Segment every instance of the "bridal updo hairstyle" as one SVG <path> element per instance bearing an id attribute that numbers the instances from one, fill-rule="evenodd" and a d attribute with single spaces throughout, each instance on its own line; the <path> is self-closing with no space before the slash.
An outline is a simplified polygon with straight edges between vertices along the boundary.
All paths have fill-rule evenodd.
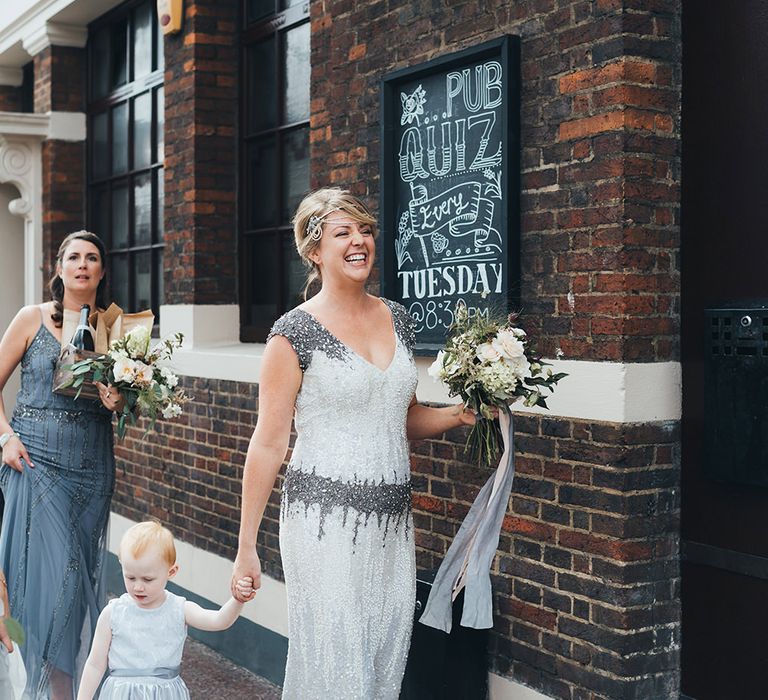
<path id="1" fill-rule="evenodd" d="M 311 286 L 317 281 L 321 281 L 320 271 L 315 262 L 311 260 L 309 256 L 320 244 L 322 237 L 315 239 L 310 236 L 308 230 L 311 217 L 317 217 L 322 219 L 334 211 L 340 211 L 348 215 L 351 220 L 361 225 L 369 225 L 375 238 L 378 234 L 377 221 L 365 204 L 357 197 L 347 190 L 339 188 L 322 188 L 308 194 L 300 203 L 293 219 L 295 241 L 297 250 L 304 263 L 310 269 L 304 291 L 305 300 Z"/>
<path id="2" fill-rule="evenodd" d="M 99 252 L 101 259 L 102 269 L 105 273 L 99 283 L 96 293 L 96 306 L 101 309 L 106 308 L 107 268 L 107 255 L 105 246 L 101 239 L 94 233 L 82 230 L 71 233 L 65 237 L 60 246 L 57 253 L 55 266 L 53 275 L 49 282 L 49 288 L 54 305 L 54 310 L 51 317 L 56 328 L 61 327 L 63 322 L 63 307 L 64 285 L 62 280 L 57 271 L 58 267 L 62 265 L 66 249 L 72 241 L 78 239 L 87 241 L 95 245 Z"/>

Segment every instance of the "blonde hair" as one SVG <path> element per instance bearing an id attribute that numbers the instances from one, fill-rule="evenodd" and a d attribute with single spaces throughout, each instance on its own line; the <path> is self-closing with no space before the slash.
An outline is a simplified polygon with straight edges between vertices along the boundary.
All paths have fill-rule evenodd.
<path id="1" fill-rule="evenodd" d="M 124 534 L 121 540 L 118 552 L 118 558 L 122 558 L 124 553 L 129 553 L 135 559 L 141 557 L 148 549 L 153 548 L 160 553 L 170 568 L 176 563 L 176 550 L 173 535 L 168 529 L 156 521 L 144 521 L 130 527 Z"/>
<path id="2" fill-rule="evenodd" d="M 322 218 L 335 211 L 341 211 L 348 215 L 352 221 L 361 225 L 371 226 L 374 237 L 378 235 L 377 221 L 363 201 L 354 195 L 350 191 L 339 188 L 323 188 L 314 191 L 305 196 L 299 205 L 292 221 L 293 225 L 296 248 L 305 265 L 310 269 L 304 291 L 305 300 L 311 284 L 321 279 L 320 271 L 317 265 L 309 256 L 320 244 L 321 237 L 315 238 L 309 235 L 308 229 L 311 216 Z"/>

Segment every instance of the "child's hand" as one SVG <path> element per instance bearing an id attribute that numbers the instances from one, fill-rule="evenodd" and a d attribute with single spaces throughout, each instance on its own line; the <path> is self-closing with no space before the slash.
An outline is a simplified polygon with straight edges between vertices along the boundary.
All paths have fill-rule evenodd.
<path id="1" fill-rule="evenodd" d="M 250 599 L 255 595 L 256 591 L 253 587 L 253 579 L 250 577 L 245 577 L 242 579 L 238 579 L 235 586 L 238 595 L 245 599 Z"/>

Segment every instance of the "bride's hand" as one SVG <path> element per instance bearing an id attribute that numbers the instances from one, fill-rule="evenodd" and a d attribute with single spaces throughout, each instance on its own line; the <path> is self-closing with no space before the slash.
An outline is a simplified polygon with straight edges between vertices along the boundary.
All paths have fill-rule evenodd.
<path id="1" fill-rule="evenodd" d="M 478 419 L 478 415 L 473 410 L 463 407 L 463 405 L 459 404 L 455 407 L 455 409 L 459 425 L 469 426 L 470 427 L 475 425 Z M 493 419 L 497 419 L 499 414 L 499 409 L 495 407 L 490 407 L 490 412 L 492 415 Z"/>
<path id="2" fill-rule="evenodd" d="M 261 566 L 259 558 L 254 547 L 252 550 L 248 551 L 239 550 L 234 563 L 232 577 L 230 586 L 232 596 L 237 600 L 241 602 L 247 602 L 253 597 L 261 585 Z M 244 594 L 238 582 L 246 578 L 252 580 L 252 587 L 250 593 Z"/>

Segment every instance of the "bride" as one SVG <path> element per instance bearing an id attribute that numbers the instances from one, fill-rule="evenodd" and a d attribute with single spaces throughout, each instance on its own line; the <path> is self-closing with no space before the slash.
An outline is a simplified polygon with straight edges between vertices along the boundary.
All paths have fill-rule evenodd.
<path id="1" fill-rule="evenodd" d="M 288 598 L 289 648 L 283 697 L 287 700 L 334 697 L 364 700 L 398 698 L 409 645 L 415 598 L 415 562 L 408 441 L 435 436 L 457 426 L 474 424 L 474 416 L 459 406 L 432 408 L 416 403 L 417 373 L 413 358 L 414 331 L 411 318 L 400 304 L 370 295 L 365 289 L 375 261 L 376 221 L 363 203 L 347 191 L 330 188 L 312 192 L 300 204 L 293 222 L 297 251 L 312 270 L 307 286 L 319 279 L 319 293 L 277 320 L 267 340 L 261 368 L 258 421 L 247 452 L 243 479 L 241 527 L 232 581 L 251 575 L 258 589 L 261 568 L 256 549 L 257 535 L 265 506 L 287 450 L 293 419 L 297 436 L 283 485 L 280 525 L 280 546 Z"/>

